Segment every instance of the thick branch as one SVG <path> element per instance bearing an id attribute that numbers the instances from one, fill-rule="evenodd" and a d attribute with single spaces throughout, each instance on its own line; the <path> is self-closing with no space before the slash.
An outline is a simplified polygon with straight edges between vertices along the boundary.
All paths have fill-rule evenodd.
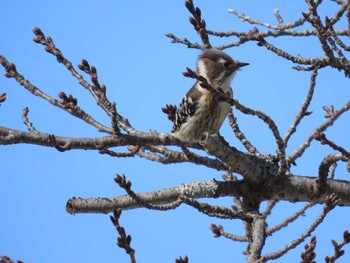
<path id="1" fill-rule="evenodd" d="M 252 240 L 250 243 L 249 250 L 249 254 L 247 258 L 247 262 L 252 263 L 256 262 L 261 256 L 261 252 L 265 244 L 266 236 L 266 229 L 267 225 L 265 220 L 263 216 L 261 215 L 256 215 L 252 223 Z"/>
<path id="2" fill-rule="evenodd" d="M 139 198 L 150 204 L 166 204 L 174 202 L 183 196 L 194 199 L 205 198 L 214 198 L 222 196 L 249 196 L 252 191 L 260 191 L 263 196 L 263 200 L 283 200 L 293 202 L 304 202 L 325 203 L 326 194 L 316 195 L 317 190 L 316 177 L 291 176 L 285 177 L 279 183 L 281 187 L 276 187 L 276 182 L 272 180 L 265 185 L 261 185 L 261 189 L 252 189 L 249 183 L 245 180 L 238 180 L 233 182 L 211 181 L 194 182 L 188 184 L 184 184 L 174 187 L 151 192 L 147 192 L 138 194 Z M 128 195 L 123 196 L 100 198 L 72 198 L 67 201 L 66 211 L 72 214 L 79 213 L 109 213 L 116 209 L 120 209 L 125 210 L 139 208 L 140 206 L 137 202 Z M 350 206 L 350 182 L 338 180 L 327 180 L 327 192 L 335 193 L 341 200 L 339 205 Z M 279 181 L 282 178 L 278 177 Z"/>
<path id="3" fill-rule="evenodd" d="M 232 172 L 239 173 L 247 179 L 253 182 L 257 183 L 263 180 L 269 173 L 269 166 L 264 162 L 260 159 L 254 156 L 242 153 L 235 148 L 231 147 L 216 139 L 208 133 L 203 133 L 200 139 L 200 143 L 206 151 L 215 156 L 231 167 Z M 276 166 L 271 163 L 271 167 Z"/>
<path id="4" fill-rule="evenodd" d="M 55 136 L 55 141 L 58 145 L 69 146 L 65 150 L 75 149 L 96 150 L 98 145 L 102 145 L 106 147 L 111 147 L 131 145 L 150 145 L 154 144 L 171 145 L 178 145 L 181 143 L 170 135 L 153 132 L 146 133 L 142 132 L 138 132 L 131 135 L 123 134 L 116 136 L 108 136 L 92 138 L 77 138 L 69 137 Z M 51 147 L 55 147 L 52 143 L 51 134 L 43 133 L 24 132 L 19 130 L 10 129 L 2 126 L 0 126 L 0 145 L 8 145 L 22 143 Z"/>

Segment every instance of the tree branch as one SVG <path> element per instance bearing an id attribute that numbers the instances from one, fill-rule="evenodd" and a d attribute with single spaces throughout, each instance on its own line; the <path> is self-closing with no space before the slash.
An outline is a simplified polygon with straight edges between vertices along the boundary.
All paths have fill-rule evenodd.
<path id="1" fill-rule="evenodd" d="M 256 214 L 251 225 L 252 227 L 252 235 L 248 253 L 247 262 L 250 263 L 254 263 L 261 258 L 261 253 L 263 248 L 265 244 L 266 236 L 266 229 L 267 225 L 264 216 L 257 214 Z"/>
<path id="2" fill-rule="evenodd" d="M 252 190 L 251 185 L 245 180 L 238 180 L 233 182 L 219 181 L 207 181 L 195 182 L 159 190 L 137 194 L 140 199 L 147 203 L 157 205 L 164 204 L 168 204 L 176 201 L 183 196 L 194 199 L 207 198 L 215 198 L 225 196 L 250 196 L 253 191 L 263 196 L 261 201 L 275 199 L 283 200 L 291 202 L 303 202 L 324 203 L 326 194 L 316 195 L 315 192 L 317 188 L 316 181 L 317 177 L 289 176 L 280 180 L 279 187 L 275 181 L 267 182 L 267 185 L 262 184 L 260 190 L 255 188 Z M 123 196 L 99 198 L 72 198 L 67 201 L 66 209 L 70 214 L 81 213 L 109 213 L 116 209 L 128 210 L 141 207 L 141 205 L 128 195 Z M 350 206 L 350 197 L 348 194 L 350 187 L 350 182 L 338 180 L 327 180 L 327 192 L 335 193 L 341 200 L 338 205 L 346 206 Z M 268 192 L 263 189 L 268 188 L 277 190 Z"/>
<path id="3" fill-rule="evenodd" d="M 347 103 L 343 105 L 340 109 L 335 111 L 327 112 L 327 118 L 329 115 L 329 120 L 325 122 L 313 131 L 311 135 L 308 136 L 303 144 L 299 146 L 300 147 L 289 156 L 287 158 L 288 163 L 292 163 L 296 161 L 296 159 L 302 156 L 302 155 L 309 146 L 314 138 L 314 134 L 321 133 L 325 131 L 328 127 L 332 126 L 337 119 L 344 113 L 348 111 L 350 108 L 350 101 L 347 102 Z"/>
<path id="4" fill-rule="evenodd" d="M 298 239 L 294 240 L 289 244 L 287 245 L 282 249 L 276 252 L 270 253 L 263 256 L 260 261 L 257 261 L 260 263 L 265 262 L 272 259 L 274 260 L 282 256 L 288 252 L 290 250 L 294 248 L 303 242 L 307 237 L 311 235 L 311 234 L 323 221 L 326 216 L 333 208 L 339 204 L 340 200 L 335 194 L 331 194 L 331 195 L 326 197 L 325 203 L 322 212 L 313 223 Z"/>

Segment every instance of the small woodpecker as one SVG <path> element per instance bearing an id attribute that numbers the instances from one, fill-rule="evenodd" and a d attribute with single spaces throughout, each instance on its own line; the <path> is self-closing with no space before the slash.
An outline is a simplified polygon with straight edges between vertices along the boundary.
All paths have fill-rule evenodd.
<path id="1" fill-rule="evenodd" d="M 184 142 L 195 143 L 199 141 L 200 135 L 204 132 L 208 132 L 211 134 L 218 134 L 220 128 L 223 122 L 230 110 L 230 105 L 226 102 L 218 100 L 213 92 L 200 86 L 200 82 L 198 80 L 187 93 L 182 100 L 178 109 L 175 114 L 175 118 L 172 130 L 173 136 Z M 196 73 L 205 78 L 211 86 L 218 89 L 221 88 L 224 92 L 228 92 L 232 98 L 233 94 L 230 84 L 237 71 L 242 67 L 250 64 L 240 62 L 233 59 L 223 51 L 212 48 L 204 51 L 199 57 L 197 61 Z"/>

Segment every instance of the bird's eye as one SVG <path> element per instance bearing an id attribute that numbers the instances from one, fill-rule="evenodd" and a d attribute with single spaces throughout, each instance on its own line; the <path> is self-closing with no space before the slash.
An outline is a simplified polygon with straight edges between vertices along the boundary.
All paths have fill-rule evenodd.
<path id="1" fill-rule="evenodd" d="M 230 63 L 229 62 L 225 62 L 224 65 L 225 68 L 229 68 L 230 67 Z"/>

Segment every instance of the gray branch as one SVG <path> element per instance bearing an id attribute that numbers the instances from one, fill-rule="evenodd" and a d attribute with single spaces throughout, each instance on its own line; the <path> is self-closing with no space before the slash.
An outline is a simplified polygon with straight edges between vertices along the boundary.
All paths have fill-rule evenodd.
<path id="1" fill-rule="evenodd" d="M 305 202 L 324 203 L 327 194 L 328 193 L 334 193 L 342 200 L 338 205 L 350 206 L 350 182 L 339 180 L 328 180 L 327 183 L 327 193 L 323 194 L 318 196 L 316 195 L 317 189 L 316 177 L 292 176 L 285 176 L 281 178 L 274 178 L 274 180 L 267 180 L 260 188 L 261 193 L 264 197 L 264 200 L 272 200 L 277 199 L 292 202 Z M 148 204 L 168 204 L 176 201 L 183 196 L 194 199 L 219 197 L 226 196 L 249 196 L 252 190 L 248 181 L 242 180 L 231 182 L 211 180 L 184 184 L 174 187 L 148 192 L 138 194 L 138 197 Z M 101 198 L 72 198 L 68 200 L 66 208 L 68 212 L 72 214 L 81 213 L 109 213 L 116 209 L 128 210 L 138 208 L 140 208 L 140 204 L 126 194 L 122 196 Z M 263 189 L 274 189 L 269 192 Z M 253 191 L 259 191 L 257 188 Z"/>

